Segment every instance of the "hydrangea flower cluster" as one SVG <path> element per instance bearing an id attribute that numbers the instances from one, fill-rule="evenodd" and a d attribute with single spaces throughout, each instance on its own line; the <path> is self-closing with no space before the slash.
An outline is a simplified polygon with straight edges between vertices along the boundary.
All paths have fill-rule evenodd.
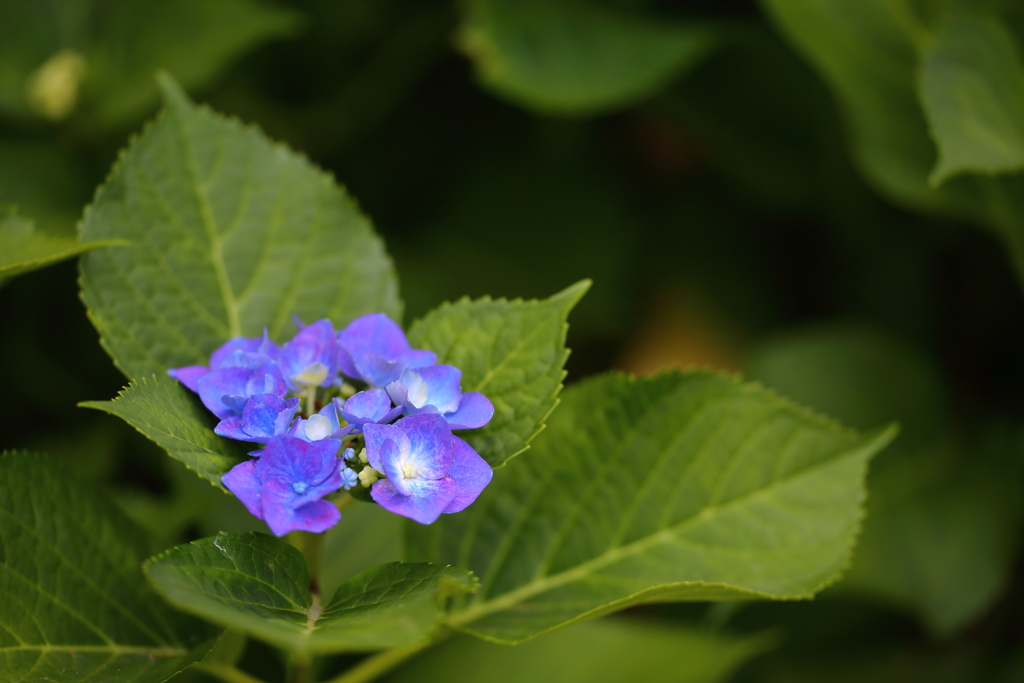
<path id="1" fill-rule="evenodd" d="M 364 489 L 382 507 L 426 525 L 434 522 L 441 514 L 459 512 L 473 502 L 491 480 L 492 468 L 452 430 L 481 428 L 493 417 L 493 405 L 481 392 L 461 392 L 461 371 L 454 366 L 438 364 L 435 352 L 412 348 L 400 327 L 383 313 L 361 316 L 338 333 L 327 318 L 305 326 L 298 320 L 299 332 L 281 347 L 267 337 L 230 339 L 212 354 L 209 365 L 170 369 L 168 374 L 199 395 L 202 403 L 220 419 L 214 431 L 221 436 L 262 445 L 250 453 L 255 459 L 236 465 L 221 482 L 279 537 L 295 530 L 323 532 L 342 518 L 337 506 L 323 497 L 343 489 L 357 495 Z"/>

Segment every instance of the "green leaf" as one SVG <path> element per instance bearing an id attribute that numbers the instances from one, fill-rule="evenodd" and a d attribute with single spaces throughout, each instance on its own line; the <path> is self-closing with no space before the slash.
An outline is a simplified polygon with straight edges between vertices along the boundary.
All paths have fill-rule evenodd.
<path id="1" fill-rule="evenodd" d="M 868 429 L 876 425 L 896 420 L 900 422 L 900 438 L 889 451 L 932 443 L 950 419 L 948 389 L 935 362 L 916 346 L 865 323 L 854 321 L 839 321 L 800 326 L 766 338 L 748 358 L 745 371 L 750 378 L 769 386 L 793 400 L 829 415 L 856 429 Z"/>
<path id="2" fill-rule="evenodd" d="M 409 645 L 436 628 L 443 615 L 445 598 L 456 593 L 474 591 L 477 582 L 470 572 L 455 568 L 424 564 L 393 563 L 375 567 L 343 583 L 325 607 L 311 596 L 309 571 L 302 554 L 286 542 L 261 533 L 223 533 L 172 549 L 147 561 L 144 567 L 147 576 L 172 604 L 183 610 L 254 636 L 294 653 L 311 654 L 376 650 Z"/>
<path id="3" fill-rule="evenodd" d="M 920 81 L 921 99 L 939 150 L 939 158 L 929 180 L 936 186 L 951 177 L 964 172 L 1002 173 L 1024 169 L 1024 69 L 1018 49 L 1005 25 L 994 17 L 982 15 L 955 5 L 932 47 L 924 56 Z"/>
<path id="4" fill-rule="evenodd" d="M 974 220 L 986 220 L 977 190 L 970 182 L 950 182 L 937 189 L 929 185 L 928 176 L 936 161 L 936 150 L 930 137 L 917 96 L 918 52 L 913 36 L 908 34 L 889 0 L 761 0 L 761 4 L 783 34 L 819 73 L 833 91 L 847 121 L 853 154 L 865 175 L 880 192 L 894 201 L 917 210 L 954 214 Z"/>
<path id="5" fill-rule="evenodd" d="M 478 77 L 485 85 L 514 102 L 543 113 L 592 114 L 627 106 L 648 96 L 703 59 L 715 48 L 716 36 L 707 26 L 670 24 L 611 11 L 596 4 L 572 0 L 470 0 L 466 2 L 459 43 L 475 64 Z"/>
<path id="6" fill-rule="evenodd" d="M 124 152 L 80 224 L 82 239 L 127 239 L 133 243 L 128 248 L 91 253 L 81 264 L 82 295 L 102 342 L 120 369 L 131 378 L 165 374 L 169 367 L 206 363 L 211 352 L 230 337 L 258 335 L 265 326 L 278 341 L 292 329 L 293 314 L 309 321 L 325 317 L 342 326 L 357 316 L 378 311 L 401 317 L 395 275 L 382 243 L 350 197 L 328 176 L 300 156 L 268 140 L 260 132 L 192 104 L 167 76 L 160 79 L 167 108 Z"/>
<path id="7" fill-rule="evenodd" d="M 673 626 L 626 619 L 604 619 L 575 625 L 541 639 L 512 648 L 462 636 L 432 648 L 388 677 L 388 683 L 477 683 L 485 670 L 488 683 L 536 683 L 540 681 L 557 681 L 561 683 L 634 683 L 714 683 L 727 680 L 742 664 L 772 647 L 774 638 L 770 635 L 741 636 L 689 627 Z"/>
<path id="8" fill-rule="evenodd" d="M 141 560 L 151 551 L 144 535 L 99 496 L 66 475 L 51 460 L 40 454 L 17 452 L 0 455 L 0 668 L 5 683 L 48 681 L 59 683 L 100 680 L 139 683 L 164 681 L 204 655 L 214 643 L 215 632 L 207 626 L 168 608 L 147 584 L 140 569 Z"/>
<path id="9" fill-rule="evenodd" d="M 166 0 L 158 3 L 85 1 L 50 5 L 32 0 L 13 0 L 0 4 L 0 107 L 15 115 L 60 119 L 80 110 L 89 121 L 108 128 L 144 113 L 157 99 L 151 76 L 161 67 L 175 74 L 187 88 L 201 88 L 220 76 L 237 58 L 270 39 L 293 34 L 301 17 L 292 10 L 261 0 Z"/>
<path id="10" fill-rule="evenodd" d="M 438 354 L 438 362 L 458 366 L 462 371 L 463 392 L 476 391 L 484 393 L 495 406 L 494 417 L 485 427 L 459 434 L 493 467 L 498 467 L 527 448 L 529 443 L 543 427 L 543 422 L 555 407 L 565 373 L 563 367 L 569 352 L 565 347 L 568 314 L 590 286 L 590 281 L 582 281 L 543 301 L 466 299 L 440 307 L 412 325 L 408 335 L 413 347 L 433 350 Z"/>
<path id="11" fill-rule="evenodd" d="M 747 369 L 751 376 L 818 410 L 825 410 L 857 428 L 897 418 L 901 424 L 902 437 L 873 464 L 869 480 L 868 513 L 851 569 L 835 590 L 869 596 L 915 613 L 933 634 L 946 637 L 965 626 L 991 605 L 1010 576 L 1019 545 L 1022 512 L 1020 464 L 1016 462 L 1017 443 L 994 432 L 982 441 L 966 447 L 949 433 L 952 415 L 945 386 L 938 369 L 920 349 L 862 324 L 844 323 L 803 327 L 768 340 L 754 353 Z"/>
<path id="12" fill-rule="evenodd" d="M 83 401 L 80 406 L 104 411 L 121 418 L 198 474 L 222 489 L 221 476 L 246 458 L 243 443 L 219 437 L 212 431 L 216 420 L 191 392 L 164 374 L 135 380 L 112 401 Z"/>
<path id="13" fill-rule="evenodd" d="M 449 562 L 472 569 L 483 581 L 478 595 L 450 617 L 450 624 L 492 641 L 516 643 L 575 621 L 648 602 L 763 598 L 782 599 L 807 598 L 835 580 L 848 562 L 859 523 L 867 460 L 894 436 L 894 428 L 863 437 L 797 407 L 754 385 L 706 372 L 670 373 L 639 380 L 608 374 L 567 389 L 562 406 L 529 455 L 495 474 L 495 479 L 469 510 L 428 527 L 407 527 L 409 555 L 418 560 Z"/>
<path id="14" fill-rule="evenodd" d="M 36 232 L 32 220 L 16 215 L 12 215 L 5 218 L 0 218 L 0 281 L 27 272 L 48 266 L 95 248 L 119 243 L 114 241 L 81 243 L 73 239 Z"/>
<path id="15" fill-rule="evenodd" d="M 1003 593 L 1012 575 L 1020 547 L 1024 505 L 1021 493 L 1024 487 L 1017 439 L 998 439 L 974 445 L 962 455 L 948 439 L 914 451 L 902 452 L 872 475 L 864 531 L 848 576 L 837 588 L 868 595 L 912 612 L 936 638 L 952 637 L 985 613 Z"/>

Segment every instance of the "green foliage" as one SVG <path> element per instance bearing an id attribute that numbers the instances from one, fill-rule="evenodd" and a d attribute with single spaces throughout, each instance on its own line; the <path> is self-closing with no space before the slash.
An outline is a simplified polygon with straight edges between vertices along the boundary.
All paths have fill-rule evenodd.
<path id="1" fill-rule="evenodd" d="M 72 239 L 44 234 L 36 231 L 32 220 L 16 215 L 11 215 L 0 219 L 0 282 L 8 278 L 37 269 L 45 267 L 95 248 L 120 243 L 111 241 L 82 243 Z"/>
<path id="2" fill-rule="evenodd" d="M 300 18 L 295 12 L 263 0 L 222 0 L 213 3 L 202 0 L 166 0 L 161 2 L 85 0 L 80 2 L 39 3 L 32 0 L 11 0 L 0 7 L 0 109 L 19 116 L 37 115 L 56 120 L 68 116 L 81 103 L 88 121 L 104 127 L 118 124 L 144 113 L 157 99 L 151 76 L 160 67 L 173 72 L 187 88 L 202 87 L 221 75 L 238 57 L 270 39 L 294 33 Z"/>
<path id="3" fill-rule="evenodd" d="M 861 591 L 915 613 L 931 633 L 937 637 L 953 636 L 984 614 L 1004 591 L 1014 569 L 1022 526 L 1022 477 L 1018 443 L 995 434 L 986 442 L 974 444 L 967 459 L 947 443 L 913 452 L 893 452 L 894 459 L 868 480 L 872 493 L 867 504 L 868 518 L 849 576 L 839 588 Z"/>
<path id="4" fill-rule="evenodd" d="M 516 643 L 575 621 L 646 602 L 763 598 L 788 599 L 809 597 L 836 579 L 847 564 L 860 519 L 866 462 L 894 436 L 892 428 L 864 438 L 789 404 L 757 386 L 711 373 L 670 373 L 639 381 L 611 374 L 584 382 L 565 392 L 564 403 L 531 454 L 501 472 L 470 510 L 429 527 L 407 527 L 411 557 L 470 567 L 483 581 L 478 595 L 450 617 L 450 624 L 496 642 Z"/>
<path id="5" fill-rule="evenodd" d="M 771 648 L 773 637 L 764 635 L 742 636 L 705 630 L 622 619 L 605 619 L 574 625 L 542 639 L 510 648 L 463 636 L 445 643 L 420 656 L 386 679 L 390 683 L 475 683 L 480 680 L 480 672 L 486 671 L 488 683 L 631 683 L 639 680 L 648 683 L 714 683 L 725 680 L 747 660 Z M 586 653 L 581 657 L 572 657 L 570 653 Z"/>
<path id="6" fill-rule="evenodd" d="M 884 194 L 893 200 L 919 210 L 949 212 L 978 219 L 982 215 L 976 190 L 968 184 L 951 182 L 936 190 L 927 180 L 937 158 L 916 94 L 917 72 L 917 49 L 887 0 L 761 0 L 762 5 L 781 30 L 832 88 L 848 123 L 852 152 L 868 179 Z"/>
<path id="7" fill-rule="evenodd" d="M 221 488 L 220 477 L 245 458 L 246 449 L 241 443 L 218 436 L 212 430 L 217 421 L 192 393 L 175 381 L 163 374 L 134 381 L 112 401 L 89 401 L 79 404 L 84 407 L 100 410 L 120 417 L 202 477 Z"/>
<path id="8" fill-rule="evenodd" d="M 469 0 L 465 5 L 459 41 L 464 51 L 472 58 L 481 82 L 509 100 L 540 112 L 578 115 L 591 114 L 624 107 L 648 96 L 706 57 L 716 45 L 716 35 L 710 28 L 697 24 L 669 24 L 610 10 L 594 3 L 577 0 Z"/>
<path id="9" fill-rule="evenodd" d="M 311 320 L 327 317 L 340 326 L 360 315 L 378 311 L 400 318 L 396 278 L 382 244 L 349 196 L 327 175 L 257 131 L 191 104 L 181 90 L 166 76 L 161 79 L 166 108 L 162 116 L 129 146 L 83 218 L 80 230 L 83 239 L 125 238 L 133 243 L 127 248 L 94 253 L 80 267 L 83 297 L 103 344 L 121 370 L 132 379 L 165 372 L 170 367 L 205 363 L 216 346 L 237 335 L 256 336 L 265 326 L 276 339 L 290 329 L 292 314 Z"/>
<path id="10" fill-rule="evenodd" d="M 999 19 L 961 9 L 956 4 L 924 57 L 921 75 L 921 99 L 939 150 L 939 159 L 929 181 L 937 186 L 953 175 L 966 172 L 1001 173 L 1024 169 L 1024 66 L 1011 34 Z"/>
<path id="11" fill-rule="evenodd" d="M 860 324 L 844 323 L 811 327 L 785 334 L 763 344 L 750 360 L 749 373 L 800 401 L 859 427 L 875 424 L 884 415 L 901 420 L 902 436 L 877 462 L 869 478 L 868 514 L 851 569 L 838 590 L 863 592 L 916 613 L 933 633 L 946 637 L 968 624 L 991 605 L 1004 586 L 1013 567 L 1022 520 L 1021 471 L 1015 437 L 998 429 L 965 448 L 950 432 L 950 406 L 937 369 L 919 349 Z"/>
<path id="12" fill-rule="evenodd" d="M 362 651 L 399 647 L 416 641 L 435 629 L 443 615 L 445 597 L 476 589 L 476 579 L 465 570 L 435 565 L 394 563 L 374 567 L 341 584 L 325 606 L 310 594 L 310 573 L 302 554 L 284 541 L 261 533 L 224 533 L 172 549 L 147 561 L 144 570 L 152 582 L 174 606 L 300 654 Z"/>
<path id="13" fill-rule="evenodd" d="M 0 664 L 5 683 L 48 681 L 70 683 L 92 679 L 139 683 L 164 681 L 204 655 L 212 645 L 214 633 L 208 626 L 170 610 L 146 583 L 138 565 L 150 550 L 147 537 L 100 498 L 69 477 L 61 475 L 54 462 L 39 453 L 16 452 L 0 455 Z"/>
<path id="14" fill-rule="evenodd" d="M 438 362 L 454 365 L 462 370 L 462 390 L 483 392 L 496 407 L 492 420 L 483 428 L 465 432 L 463 436 L 492 467 L 498 467 L 527 448 L 529 443 L 543 427 L 543 422 L 555 407 L 565 374 L 563 367 L 569 353 L 565 346 L 568 314 L 590 286 L 590 281 L 582 281 L 543 301 L 465 300 L 441 306 L 410 327 L 409 338 L 414 347 L 430 349 L 438 353 Z"/>

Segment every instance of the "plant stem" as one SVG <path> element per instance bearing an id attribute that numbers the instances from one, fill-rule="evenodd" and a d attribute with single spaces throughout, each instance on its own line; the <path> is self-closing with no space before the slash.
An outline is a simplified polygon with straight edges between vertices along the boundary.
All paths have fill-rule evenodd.
<path id="1" fill-rule="evenodd" d="M 310 592 L 319 593 L 318 583 L 321 555 L 324 542 L 324 534 L 319 534 L 302 531 L 294 531 L 287 535 L 286 539 L 290 544 L 301 552 L 305 558 L 310 572 Z"/>
<path id="2" fill-rule="evenodd" d="M 288 663 L 287 679 L 288 683 L 313 683 L 315 679 L 314 659 L 310 656 L 292 657 Z"/>
<path id="3" fill-rule="evenodd" d="M 442 629 L 438 634 L 431 638 L 419 641 L 408 646 L 385 651 L 366 658 L 357 665 L 326 683 L 365 683 L 373 680 L 382 674 L 392 669 L 414 655 L 430 646 L 448 638 L 453 633 L 447 629 Z"/>
<path id="4" fill-rule="evenodd" d="M 256 678 L 245 672 L 240 670 L 235 667 L 230 665 L 214 664 L 209 664 L 200 662 L 193 665 L 191 668 L 218 678 L 226 683 L 265 683 L 260 679 Z"/>
<path id="5" fill-rule="evenodd" d="M 316 408 L 317 385 L 307 385 L 303 391 L 306 417 L 308 418 L 317 413 Z"/>
<path id="6" fill-rule="evenodd" d="M 339 511 L 343 511 L 352 504 L 356 500 L 349 494 L 347 493 L 335 500 L 335 505 Z"/>

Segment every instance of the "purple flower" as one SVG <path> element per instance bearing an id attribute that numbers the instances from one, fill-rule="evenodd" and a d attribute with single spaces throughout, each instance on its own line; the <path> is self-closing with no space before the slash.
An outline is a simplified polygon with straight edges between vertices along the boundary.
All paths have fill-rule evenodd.
<path id="1" fill-rule="evenodd" d="M 288 435 L 277 435 L 269 440 L 260 459 L 243 462 L 222 477 L 223 484 L 236 495 L 253 515 L 265 521 L 275 536 L 283 536 L 291 531 L 300 530 L 318 533 L 327 530 L 340 520 L 341 514 L 333 503 L 320 499 L 340 489 L 345 482 L 341 473 L 342 461 L 336 456 L 340 443 L 334 440 L 310 442 Z"/>
<path id="2" fill-rule="evenodd" d="M 214 430 L 218 435 L 237 440 L 266 443 L 275 435 L 287 433 L 301 401 L 297 398 L 285 400 L 274 394 L 255 394 L 248 399 L 240 416 L 232 416 L 222 420 Z"/>
<path id="3" fill-rule="evenodd" d="M 301 391 L 310 386 L 331 386 L 337 382 L 338 350 L 337 338 L 332 323 L 325 318 L 301 329 L 294 337 L 281 348 L 279 362 L 283 376 L 291 389 L 295 391 Z"/>
<path id="4" fill-rule="evenodd" d="M 376 502 L 390 511 L 410 518 L 422 524 L 432 524 L 441 514 L 461 511 L 474 501 L 491 480 L 492 469 L 467 443 L 452 435 L 447 421 L 437 413 L 425 413 L 404 418 L 392 425 L 367 424 L 365 428 L 367 456 L 370 466 L 388 477 L 372 485 L 371 495 Z"/>
<path id="5" fill-rule="evenodd" d="M 412 349 L 400 327 L 383 313 L 376 313 L 357 318 L 338 334 L 339 351 L 338 365 L 342 373 L 351 378 L 363 381 L 372 387 L 383 387 L 399 379 L 404 369 L 429 366 L 436 362 L 436 354 L 429 351 Z"/>
<path id="6" fill-rule="evenodd" d="M 223 366 L 201 376 L 197 383 L 198 392 L 203 404 L 221 420 L 242 414 L 249 398 L 256 394 L 271 394 L 282 399 L 287 393 L 288 389 L 276 363 L 269 361 L 253 369 L 240 366 Z"/>
<path id="7" fill-rule="evenodd" d="M 252 369 L 277 359 L 280 349 L 270 340 L 266 328 L 263 336 L 255 338 L 236 337 L 226 342 L 212 353 L 209 366 L 196 365 L 170 369 L 168 375 L 179 381 L 192 391 L 198 393 L 198 380 L 210 371 L 223 367 L 246 367 Z"/>
<path id="8" fill-rule="evenodd" d="M 377 423 L 389 423 L 404 412 L 401 406 L 393 408 L 388 393 L 383 389 L 373 389 L 356 393 L 345 401 L 335 398 L 334 403 L 342 418 L 352 426 L 355 432 L 361 431 L 366 424 Z"/>
<path id="9" fill-rule="evenodd" d="M 451 429 L 474 429 L 487 424 L 493 415 L 494 409 L 490 401 L 480 392 L 461 393 L 461 370 L 451 365 L 436 365 L 417 369 L 406 369 L 399 380 L 388 385 L 387 391 L 396 404 L 403 407 L 407 415 L 430 413 L 439 413 L 446 418 Z"/>
<path id="10" fill-rule="evenodd" d="M 324 439 L 340 439 L 354 430 L 349 424 L 342 427 L 335 402 L 331 401 L 317 413 L 306 419 L 301 419 L 296 422 L 290 433 L 307 441 L 318 441 Z"/>

